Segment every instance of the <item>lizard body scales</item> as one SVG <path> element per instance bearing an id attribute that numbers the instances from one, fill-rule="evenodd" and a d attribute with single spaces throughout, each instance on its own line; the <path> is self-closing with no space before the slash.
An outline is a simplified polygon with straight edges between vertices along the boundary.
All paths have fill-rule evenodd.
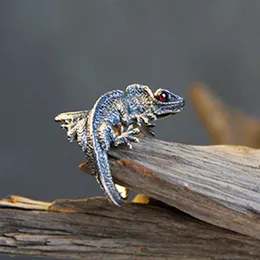
<path id="1" fill-rule="evenodd" d="M 70 141 L 76 140 L 86 156 L 88 163 L 96 177 L 97 180 L 105 194 L 112 203 L 118 206 L 125 200 L 117 189 L 113 181 L 108 161 L 108 151 L 111 145 L 116 146 L 123 143 L 128 144 L 131 148 L 131 142 L 138 142 L 138 138 L 134 136 L 139 133 L 142 125 L 149 127 L 153 127 L 152 122 L 158 119 L 168 117 L 181 111 L 184 106 L 184 99 L 164 89 L 159 89 L 153 93 L 148 86 L 134 84 L 127 87 L 125 92 L 118 90 L 108 92 L 101 96 L 90 111 L 85 110 L 81 111 L 62 113 L 55 117 L 55 120 L 63 123 L 62 127 L 67 129 L 67 136 Z M 120 134 L 116 133 L 114 129 L 116 127 L 120 130 Z"/>

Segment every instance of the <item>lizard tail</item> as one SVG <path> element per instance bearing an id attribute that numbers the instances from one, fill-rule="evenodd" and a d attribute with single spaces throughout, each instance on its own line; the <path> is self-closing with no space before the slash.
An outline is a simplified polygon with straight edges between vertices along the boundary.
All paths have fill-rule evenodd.
<path id="1" fill-rule="evenodd" d="M 123 197 L 118 190 L 114 184 L 109 165 L 108 161 L 108 157 L 107 152 L 103 151 L 99 153 L 99 157 L 97 161 L 97 170 L 98 174 L 97 174 L 96 178 L 98 182 L 104 191 L 104 192 L 107 197 L 114 205 L 119 206 L 124 202 L 126 198 Z"/>

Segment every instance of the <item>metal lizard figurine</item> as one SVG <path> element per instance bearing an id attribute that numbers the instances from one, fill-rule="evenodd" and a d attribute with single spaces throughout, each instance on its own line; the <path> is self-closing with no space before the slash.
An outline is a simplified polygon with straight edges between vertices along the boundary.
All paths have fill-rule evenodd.
<path id="1" fill-rule="evenodd" d="M 141 126 L 145 126 L 150 129 L 155 126 L 152 122 L 158 119 L 167 117 L 177 113 L 183 109 L 185 102 L 183 98 L 165 89 L 159 89 L 153 93 L 148 86 L 136 84 L 127 86 L 125 93 L 120 90 L 115 90 L 104 94 L 98 99 L 91 110 L 87 110 L 72 112 L 62 113 L 55 117 L 55 121 L 64 123 L 61 126 L 67 130 L 67 134 L 69 141 L 76 140 L 86 156 L 88 163 L 96 177 L 99 184 L 110 201 L 118 207 L 124 200 L 114 183 L 112 178 L 108 161 L 108 151 L 111 145 L 116 146 L 123 143 L 127 144 L 131 149 L 131 142 L 139 142 L 138 138 L 134 136 L 140 132 Z M 115 130 L 116 126 L 119 130 L 119 135 Z M 152 130 L 148 131 L 153 134 Z"/>

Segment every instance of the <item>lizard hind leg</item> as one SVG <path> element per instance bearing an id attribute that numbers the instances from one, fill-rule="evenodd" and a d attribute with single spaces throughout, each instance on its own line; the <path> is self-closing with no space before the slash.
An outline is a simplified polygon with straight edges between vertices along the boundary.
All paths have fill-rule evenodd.
<path id="1" fill-rule="evenodd" d="M 69 141 L 71 142 L 75 140 L 80 140 L 80 137 L 78 137 L 79 132 L 83 132 L 83 127 L 84 129 L 86 125 L 89 112 L 88 110 L 82 110 L 84 111 L 80 111 L 68 112 L 62 113 L 56 116 L 55 119 L 56 122 L 60 122 L 63 129 L 67 130 L 67 136 Z"/>

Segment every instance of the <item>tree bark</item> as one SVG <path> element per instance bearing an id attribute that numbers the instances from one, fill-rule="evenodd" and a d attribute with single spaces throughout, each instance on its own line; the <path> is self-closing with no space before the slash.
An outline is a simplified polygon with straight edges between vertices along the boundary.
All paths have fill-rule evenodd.
<path id="1" fill-rule="evenodd" d="M 260 150 L 251 148 L 230 146 L 196 146 L 165 142 L 155 139 L 141 138 L 141 142 L 133 145 L 132 151 L 124 146 L 112 149 L 109 153 L 112 172 L 115 181 L 120 184 L 164 203 L 159 205 L 149 204 L 126 203 L 121 207 L 116 207 L 110 204 L 104 199 L 91 199 L 78 201 L 60 200 L 53 203 L 37 202 L 15 197 L 13 199 L 0 201 L 0 252 L 10 254 L 33 255 L 72 259 L 101 259 L 105 258 L 122 259 L 255 259 L 260 256 Z M 169 206 L 173 206 L 183 212 L 177 210 Z"/>
<path id="2" fill-rule="evenodd" d="M 239 146 L 197 146 L 165 142 L 154 139 L 143 138 L 139 144 L 135 144 L 131 151 L 126 147 L 111 150 L 111 154 L 115 160 L 111 160 L 113 175 L 119 183 L 139 193 L 143 193 L 151 197 L 163 202 L 206 222 L 260 239 L 260 150 L 256 149 Z"/>
<path id="3" fill-rule="evenodd" d="M 228 259 L 232 260 L 239 259 L 256 259 L 260 254 L 259 240 L 217 227 L 198 220 L 178 210 L 162 204 L 158 205 L 149 205 L 134 203 L 126 203 L 120 208 L 113 206 L 105 198 L 94 198 L 83 200 L 59 200 L 50 205 L 47 210 L 23 209 L 27 206 L 32 208 L 32 204 L 23 204 L 15 202 L 11 207 L 11 202 L 4 208 L 0 208 L 0 252 L 15 255 L 26 255 L 70 259 L 177 259 Z M 41 208 L 39 203 L 33 206 Z"/>

